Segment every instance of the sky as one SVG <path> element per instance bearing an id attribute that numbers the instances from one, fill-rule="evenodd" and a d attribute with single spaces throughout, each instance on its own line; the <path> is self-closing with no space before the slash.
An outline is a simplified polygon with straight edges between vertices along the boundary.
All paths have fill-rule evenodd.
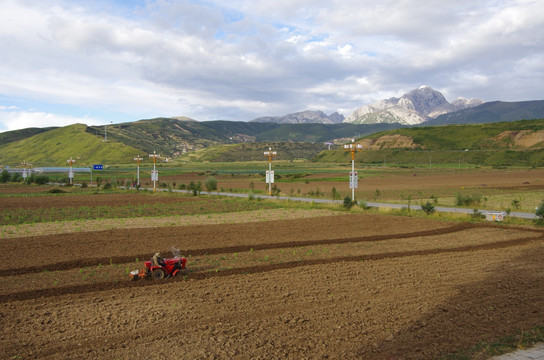
<path id="1" fill-rule="evenodd" d="M 458 97 L 508 101 L 544 100 L 544 1 L 540 0 L 362 0 L 210 0 L 206 1 L 164 0 L 0 0 L 0 132 L 30 127 L 63 126 L 76 123 L 91 125 L 113 124 L 150 118 L 186 116 L 199 121 L 220 120 L 247 121 L 263 116 L 280 116 L 304 110 L 320 110 L 328 114 L 338 112 L 346 116 L 361 106 L 403 94 L 424 84 L 440 91 L 450 101 Z"/>

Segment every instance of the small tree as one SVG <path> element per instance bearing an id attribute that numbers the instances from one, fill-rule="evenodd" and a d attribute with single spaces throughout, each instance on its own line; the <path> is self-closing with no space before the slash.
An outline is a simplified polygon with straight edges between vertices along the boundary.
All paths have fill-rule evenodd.
<path id="1" fill-rule="evenodd" d="M 34 178 L 34 182 L 39 185 L 44 185 L 48 183 L 49 181 L 49 177 L 46 175 L 40 174 L 42 175 L 36 175 Z"/>
<path id="2" fill-rule="evenodd" d="M 208 192 L 214 191 L 217 190 L 217 181 L 213 176 L 209 176 L 205 181 L 204 185 Z"/>
<path id="3" fill-rule="evenodd" d="M 535 214 L 538 218 L 538 222 L 541 224 L 544 223 L 544 200 L 543 200 L 536 209 Z"/>
<path id="4" fill-rule="evenodd" d="M 12 173 L 11 180 L 13 182 L 21 182 L 23 179 L 22 175 L 19 173 L 14 173 L 13 175 Z"/>
<path id="5" fill-rule="evenodd" d="M 429 215 L 435 212 L 435 207 L 431 202 L 427 201 L 426 203 L 421 205 L 421 209 L 428 215 Z"/>
<path id="6" fill-rule="evenodd" d="M 348 197 L 345 197 L 343 203 L 343 207 L 345 207 L 347 209 L 351 209 L 352 206 L 355 205 L 355 202 L 350 199 L 352 198 Z"/>
<path id="7" fill-rule="evenodd" d="M 333 186 L 331 191 L 332 199 L 334 199 L 335 200 L 340 198 L 341 196 L 340 194 L 334 186 Z"/>
<path id="8" fill-rule="evenodd" d="M 3 170 L 0 175 L 0 182 L 2 183 L 6 183 L 10 181 L 11 179 L 11 175 L 8 170 Z"/>

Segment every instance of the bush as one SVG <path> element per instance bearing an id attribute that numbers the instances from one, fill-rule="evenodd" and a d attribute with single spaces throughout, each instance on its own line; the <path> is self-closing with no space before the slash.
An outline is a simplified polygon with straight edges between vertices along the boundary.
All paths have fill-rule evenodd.
<path id="1" fill-rule="evenodd" d="M 349 197 L 345 197 L 343 203 L 343 207 L 347 209 L 351 209 L 352 206 L 356 204 L 356 202 L 351 200 L 351 198 Z"/>
<path id="2" fill-rule="evenodd" d="M 87 188 L 88 186 L 89 185 L 85 182 L 84 181 L 81 185 L 81 188 Z"/>
<path id="3" fill-rule="evenodd" d="M 340 198 L 341 196 L 340 194 L 334 186 L 333 186 L 331 191 L 332 199 L 335 200 Z"/>
<path id="4" fill-rule="evenodd" d="M 426 203 L 421 205 L 421 209 L 428 215 L 429 215 L 435 212 L 435 207 L 431 202 L 427 201 Z"/>
<path id="5" fill-rule="evenodd" d="M 538 220 L 541 224 L 542 223 L 544 222 L 544 200 L 543 200 L 536 209 L 535 214 L 538 218 Z"/>
<path id="6" fill-rule="evenodd" d="M 456 206 L 468 206 L 480 204 L 481 200 L 481 195 L 477 194 L 469 195 L 463 195 L 459 193 L 457 193 L 456 198 Z"/>
<path id="7" fill-rule="evenodd" d="M 214 191 L 217 190 L 217 180 L 212 176 L 211 176 L 206 179 L 204 184 L 208 192 Z"/>
<path id="8" fill-rule="evenodd" d="M 14 182 L 19 182 L 23 181 L 23 178 L 21 174 L 19 173 L 13 173 L 11 176 L 11 181 Z"/>
<path id="9" fill-rule="evenodd" d="M 107 182 L 103 187 L 103 190 L 111 190 L 112 188 L 112 187 L 111 183 Z"/>
<path id="10" fill-rule="evenodd" d="M 3 170 L 0 175 L 0 182 L 2 183 L 6 183 L 10 181 L 11 179 L 11 175 L 8 170 Z"/>
<path id="11" fill-rule="evenodd" d="M 54 194 L 61 193 L 67 193 L 63 190 L 59 189 L 55 188 L 56 189 L 52 189 L 47 192 Z"/>
<path id="12" fill-rule="evenodd" d="M 36 175 L 34 178 L 34 182 L 39 185 L 44 185 L 48 183 L 49 183 L 49 177 L 46 175 L 40 174 L 42 175 Z"/>

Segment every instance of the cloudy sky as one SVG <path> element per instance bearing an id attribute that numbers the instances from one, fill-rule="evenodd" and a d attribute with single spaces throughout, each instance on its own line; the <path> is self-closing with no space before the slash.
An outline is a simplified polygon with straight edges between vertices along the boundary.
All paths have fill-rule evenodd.
<path id="1" fill-rule="evenodd" d="M 84 1 L 62 0 L 0 0 L 0 131 L 31 127 L 61 126 L 78 122 L 93 125 L 117 123 L 162 116 L 187 116 L 200 121 L 220 119 L 246 121 L 262 116 L 279 116 L 303 110 L 322 110 L 328 114 L 336 111 L 347 116 L 358 107 L 426 85 L 442 92 L 450 101 L 458 97 L 478 97 L 486 101 L 544 100 L 544 1 L 540 0 L 393 0 L 263 0 L 102 0 Z"/>

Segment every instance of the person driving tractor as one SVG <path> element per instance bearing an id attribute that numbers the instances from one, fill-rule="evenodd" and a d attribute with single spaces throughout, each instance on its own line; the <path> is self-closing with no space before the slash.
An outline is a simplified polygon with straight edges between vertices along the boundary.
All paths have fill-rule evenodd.
<path id="1" fill-rule="evenodd" d="M 161 253 L 157 253 L 159 252 L 155 253 L 152 259 L 153 261 L 152 266 L 163 266 L 164 262 L 163 263 L 163 259 L 160 254 Z"/>

